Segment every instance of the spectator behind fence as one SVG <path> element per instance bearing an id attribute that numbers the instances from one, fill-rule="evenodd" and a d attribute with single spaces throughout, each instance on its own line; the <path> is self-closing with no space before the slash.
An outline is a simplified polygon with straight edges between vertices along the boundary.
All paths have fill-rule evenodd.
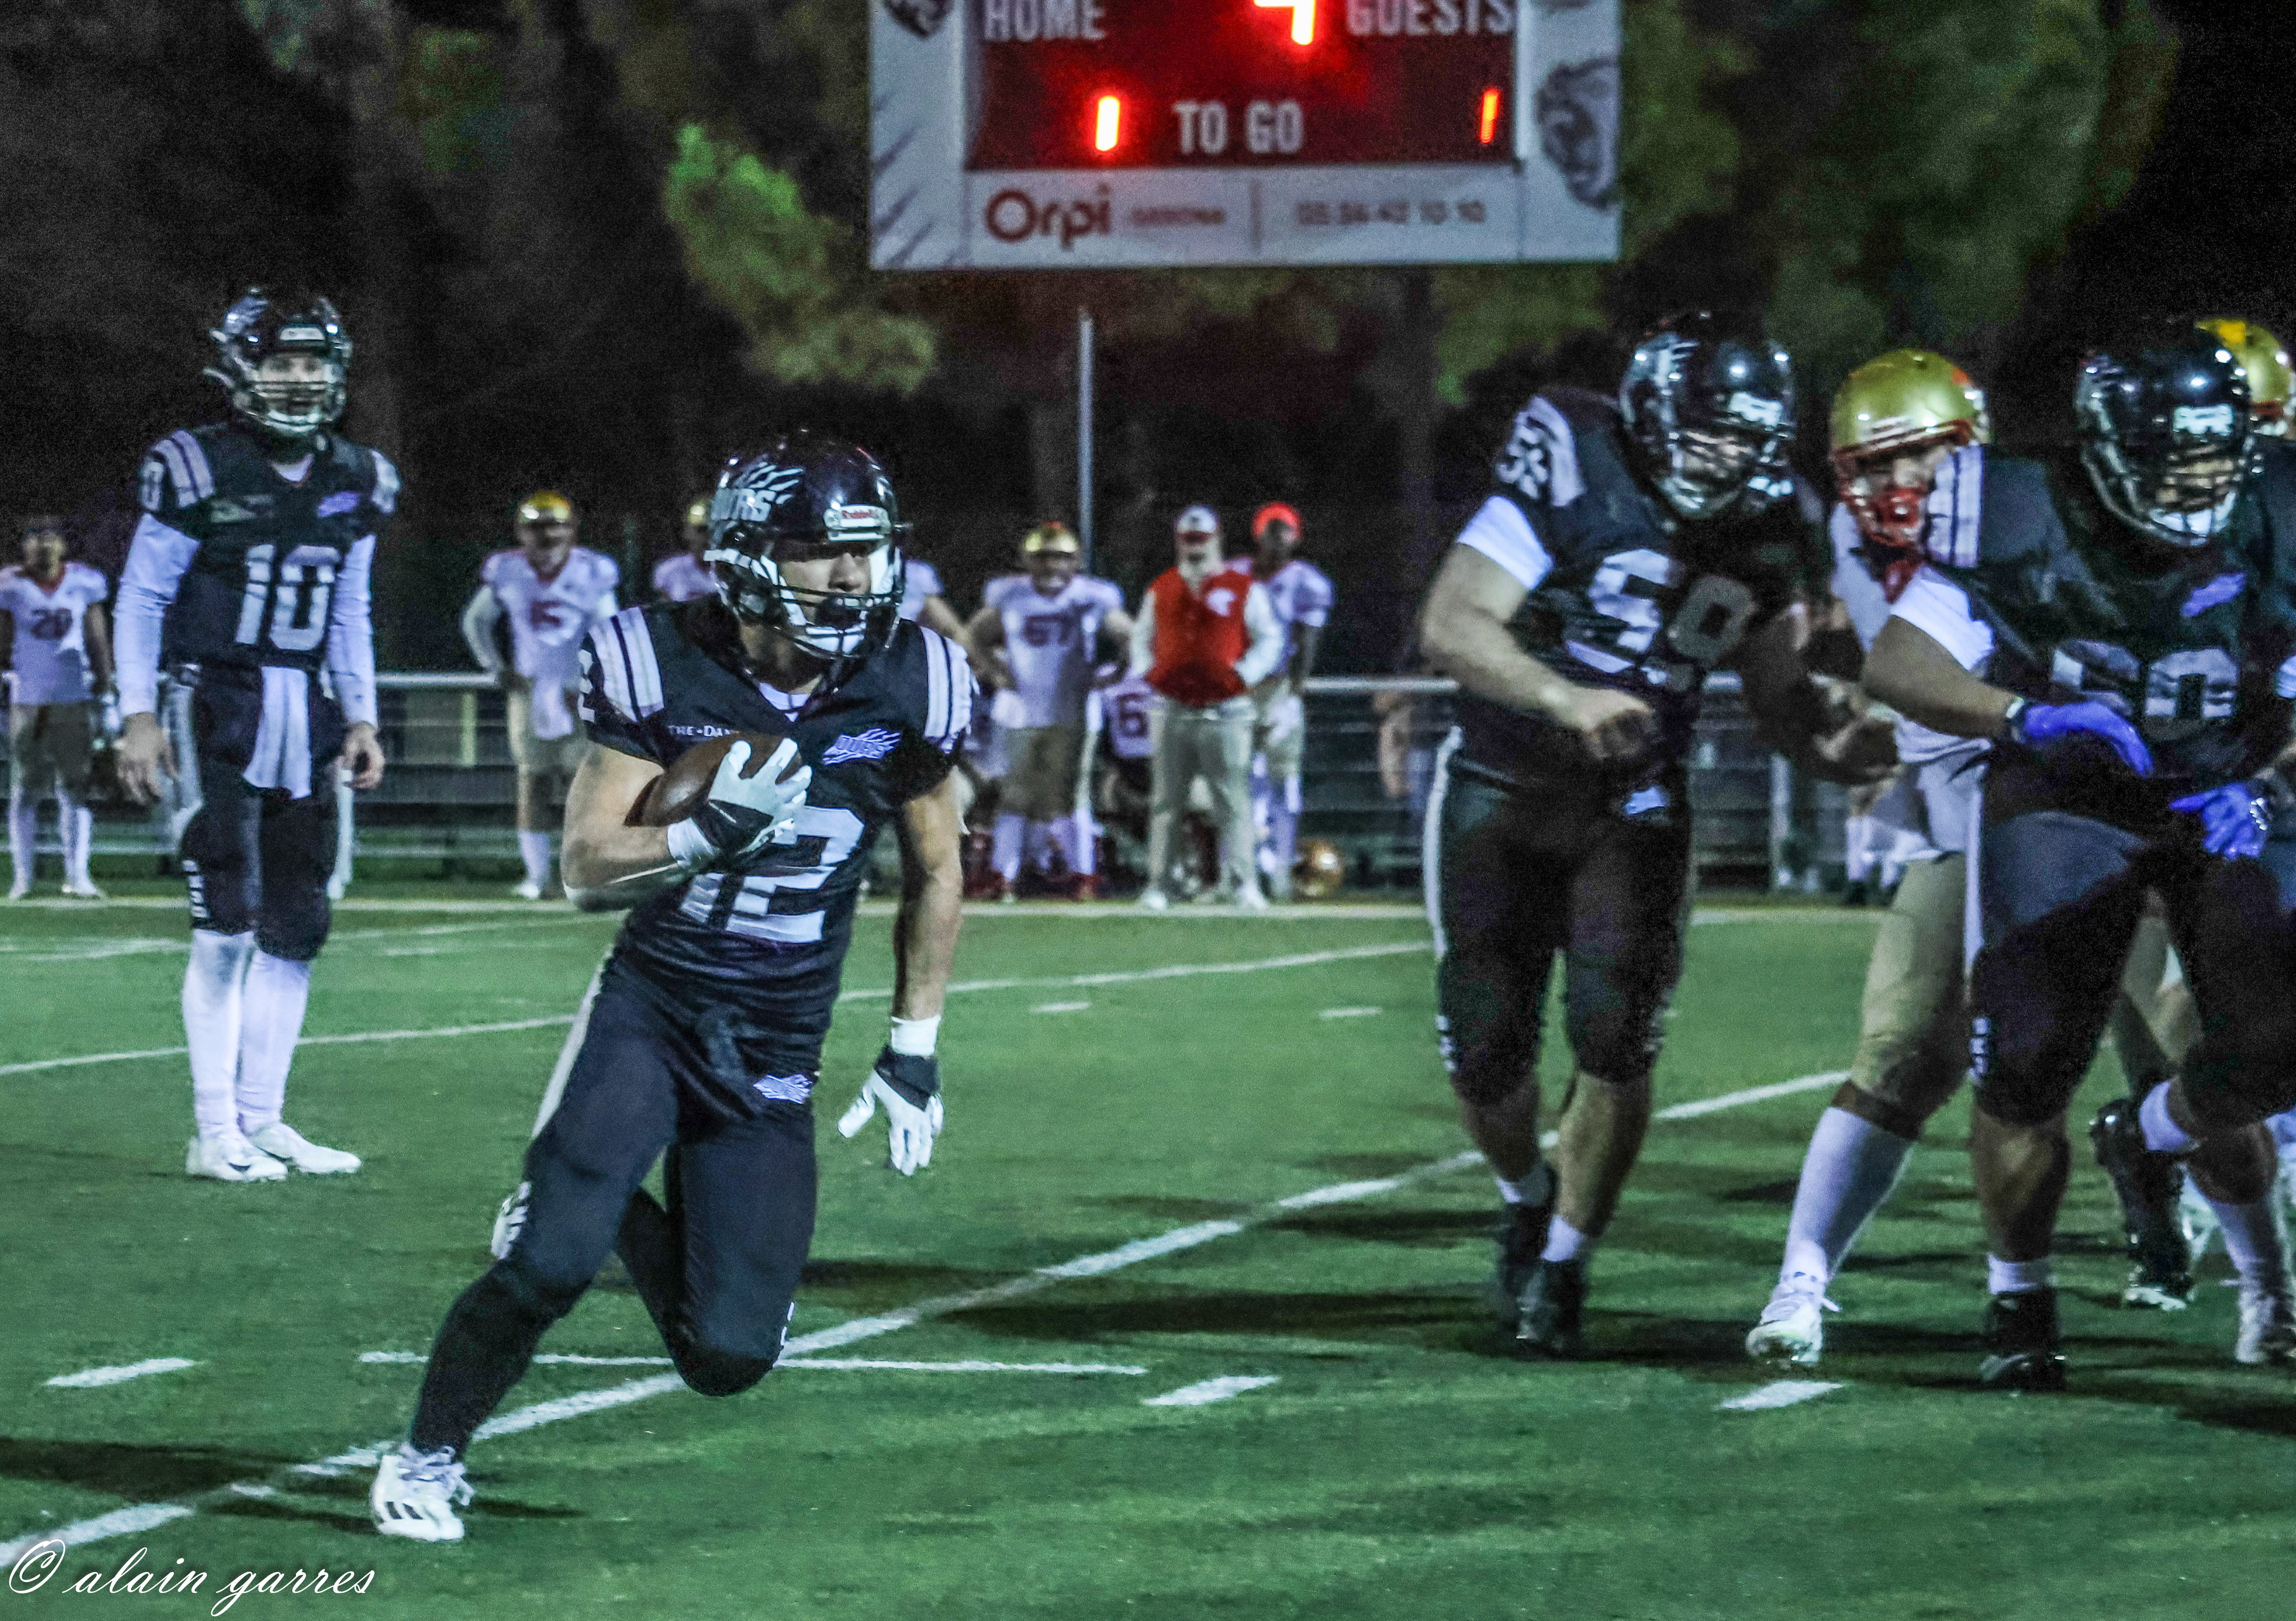
<path id="1" fill-rule="evenodd" d="M 659 561 L 652 571 L 651 584 L 655 595 L 669 603 L 680 604 L 715 595 L 716 584 L 710 567 L 702 558 L 709 542 L 709 498 L 696 498 L 685 511 L 681 534 L 683 549 Z"/>
<path id="2" fill-rule="evenodd" d="M 514 893 L 538 901 L 552 888 L 552 802 L 566 792 L 586 745 L 574 711 L 581 677 L 578 657 L 589 629 L 617 612 L 618 566 L 609 557 L 575 544 L 578 526 L 570 501 L 555 492 L 541 491 L 520 504 L 514 526 L 519 547 L 492 554 L 482 567 L 480 586 L 466 605 L 461 623 L 473 658 L 507 693 L 507 733 L 516 772 L 518 837 L 526 876 Z M 512 656 L 506 664 L 496 638 L 496 627 L 508 621 Z"/>
<path id="3" fill-rule="evenodd" d="M 1134 629 L 1132 665 L 1157 694 L 1152 712 L 1152 794 L 1147 881 L 1139 903 L 1154 910 L 1167 907 L 1171 842 L 1195 777 L 1201 774 L 1209 786 L 1220 837 L 1221 879 L 1216 894 L 1250 909 L 1267 904 L 1257 880 L 1249 781 L 1256 709 L 1250 690 L 1276 670 L 1285 650 L 1283 629 L 1247 560 L 1223 562 L 1218 518 L 1209 507 L 1193 505 L 1176 522 L 1177 565 L 1150 585 Z"/>
<path id="4" fill-rule="evenodd" d="M 1253 519 L 1253 573 L 1266 592 L 1283 633 L 1282 653 L 1275 671 L 1253 690 L 1257 710 L 1251 786 L 1255 824 L 1264 840 L 1256 862 L 1276 900 L 1291 900 L 1298 836 L 1306 723 L 1304 691 L 1335 596 L 1331 580 L 1312 564 L 1294 555 L 1303 532 L 1298 513 L 1287 504 L 1269 503 Z"/>

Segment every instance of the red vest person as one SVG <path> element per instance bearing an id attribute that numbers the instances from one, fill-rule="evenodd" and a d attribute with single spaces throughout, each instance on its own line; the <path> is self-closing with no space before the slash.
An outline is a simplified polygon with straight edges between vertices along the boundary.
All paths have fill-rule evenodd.
<path id="1" fill-rule="evenodd" d="M 1255 709 L 1250 689 L 1274 672 L 1283 656 L 1284 635 L 1263 588 L 1256 582 L 1248 560 L 1228 564 L 1222 557 L 1219 519 L 1208 506 L 1191 506 L 1176 522 L 1177 565 L 1151 584 L 1134 625 L 1132 663 L 1155 693 L 1152 712 L 1152 786 L 1148 884 L 1139 903 L 1154 910 L 1167 907 L 1172 834 L 1197 776 L 1206 780 L 1221 837 L 1220 897 L 1252 909 L 1267 905 L 1257 879 L 1249 781 Z"/>

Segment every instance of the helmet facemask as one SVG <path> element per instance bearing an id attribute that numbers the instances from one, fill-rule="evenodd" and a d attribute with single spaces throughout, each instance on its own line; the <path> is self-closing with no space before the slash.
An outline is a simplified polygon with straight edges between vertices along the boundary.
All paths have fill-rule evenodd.
<path id="1" fill-rule="evenodd" d="M 899 616 L 905 572 L 901 548 L 881 508 L 873 534 L 865 526 L 833 537 L 775 534 L 765 524 L 721 522 L 713 513 L 709 545 L 701 560 L 711 568 L 720 597 L 738 621 L 763 627 L 770 635 L 840 672 L 889 641 Z M 866 588 L 854 592 L 800 586 L 790 577 L 788 567 L 857 554 L 865 558 Z"/>
<path id="2" fill-rule="evenodd" d="M 1955 422 L 1923 432 L 1845 448 L 1833 454 L 1841 496 L 1866 541 L 1892 552 L 1917 551 L 1923 544 L 1928 498 L 1945 453 L 1980 441 L 1975 427 L 1967 422 Z M 1899 477 L 1909 463 L 1922 469 L 1915 481 L 1905 481 Z"/>
<path id="3" fill-rule="evenodd" d="M 1679 518 L 1694 522 L 1759 510 L 1792 487 L 1786 453 L 1794 433 L 1792 391 L 1786 356 L 1736 338 L 1693 337 L 1663 326 L 1637 346 L 1621 385 L 1619 406 L 1651 487 Z M 1692 323 L 1702 333 L 1712 333 L 1720 325 L 1703 316 Z"/>
<path id="4" fill-rule="evenodd" d="M 324 298 L 276 300 L 257 289 L 237 301 L 210 336 L 217 345 L 217 360 L 206 370 L 227 389 L 234 409 L 264 432 L 291 444 L 307 443 L 340 417 L 347 404 L 348 369 L 354 348 L 332 304 Z"/>
<path id="5" fill-rule="evenodd" d="M 2255 454 L 2255 428 L 2243 377 L 2234 397 L 2198 404 L 2155 405 L 2143 379 L 2107 358 L 2086 367 L 2075 398 L 2082 459 L 2101 502 L 2121 522 L 2155 541 L 2183 551 L 2204 548 L 2226 533 Z"/>

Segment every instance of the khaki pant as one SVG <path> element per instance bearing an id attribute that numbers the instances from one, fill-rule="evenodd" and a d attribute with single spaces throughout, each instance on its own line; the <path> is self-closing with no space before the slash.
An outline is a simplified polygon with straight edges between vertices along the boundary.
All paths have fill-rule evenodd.
<path id="1" fill-rule="evenodd" d="M 1923 1121 L 1948 1100 L 1969 1064 L 1964 977 L 1966 857 L 1955 853 L 1908 865 L 1893 902 L 1882 917 L 1863 991 L 1860 1038 L 1849 1075 L 1858 1090 Z"/>
<path id="2" fill-rule="evenodd" d="M 84 703 L 11 706 L 9 731 L 12 797 L 35 800 L 51 785 L 78 802 L 86 800 L 90 779 L 92 733 L 89 705 Z"/>
<path id="3" fill-rule="evenodd" d="M 1249 786 L 1256 711 L 1248 695 L 1215 705 L 1196 708 L 1158 696 L 1152 707 L 1152 786 L 1149 845 L 1149 884 L 1160 890 L 1168 877 L 1171 841 L 1194 778 L 1201 775 L 1210 792 L 1215 822 L 1221 831 L 1221 889 L 1233 893 L 1257 887 L 1254 860 L 1256 847 Z"/>
<path id="4" fill-rule="evenodd" d="M 1254 694 L 1255 715 L 1254 750 L 1266 757 L 1269 781 L 1278 785 L 1300 775 L 1304 753 L 1305 735 L 1304 716 L 1300 723 L 1290 726 L 1284 734 L 1278 736 L 1272 723 L 1279 708 L 1288 708 L 1298 701 L 1288 681 L 1279 679 L 1264 684 Z"/>
<path id="5" fill-rule="evenodd" d="M 511 690 L 506 695 L 506 726 L 509 748 L 514 763 L 521 771 L 539 774 L 554 773 L 570 778 L 578 768 L 586 742 L 579 722 L 570 733 L 562 738 L 542 739 L 534 735 L 531 694 L 525 690 Z"/>
<path id="6" fill-rule="evenodd" d="M 1077 804 L 1085 730 L 1081 721 L 1044 727 L 1015 728 L 1006 736 L 1007 765 L 1000 810 L 1043 822 L 1072 816 Z"/>

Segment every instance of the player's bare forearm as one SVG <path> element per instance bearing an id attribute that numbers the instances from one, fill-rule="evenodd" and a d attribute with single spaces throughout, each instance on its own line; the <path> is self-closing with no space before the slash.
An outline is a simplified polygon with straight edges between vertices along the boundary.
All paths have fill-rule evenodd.
<path id="1" fill-rule="evenodd" d="M 102 605 L 93 605 L 86 610 L 84 624 L 84 637 L 92 669 L 99 688 L 109 688 L 112 680 L 112 658 L 107 622 Z"/>
<path id="2" fill-rule="evenodd" d="M 902 809 L 903 895 L 895 930 L 896 983 L 892 1014 L 903 1019 L 933 1018 L 942 1013 L 962 920 L 962 816 L 959 802 L 959 774 L 952 770 L 934 790 L 907 802 Z"/>
<path id="3" fill-rule="evenodd" d="M 2013 695 L 1979 679 L 1933 638 L 1901 618 L 1894 617 L 1885 623 L 1866 657 L 1862 680 L 1868 695 L 1919 724 L 1950 736 L 1996 740 L 2005 734 L 2005 716 Z"/>
<path id="4" fill-rule="evenodd" d="M 1475 695 L 1514 710 L 1553 716 L 1563 713 L 1581 689 L 1521 649 L 1507 625 L 1526 594 L 1519 583 L 1494 563 L 1468 547 L 1454 546 L 1439 572 L 1419 619 L 1421 646 L 1430 665 Z"/>
<path id="5" fill-rule="evenodd" d="M 587 748 L 569 791 L 561 865 L 569 896 L 580 909 L 596 911 L 624 909 L 692 876 L 670 854 L 666 829 L 636 824 L 634 811 L 648 786 L 663 773 L 658 763 L 594 745 Z"/>

